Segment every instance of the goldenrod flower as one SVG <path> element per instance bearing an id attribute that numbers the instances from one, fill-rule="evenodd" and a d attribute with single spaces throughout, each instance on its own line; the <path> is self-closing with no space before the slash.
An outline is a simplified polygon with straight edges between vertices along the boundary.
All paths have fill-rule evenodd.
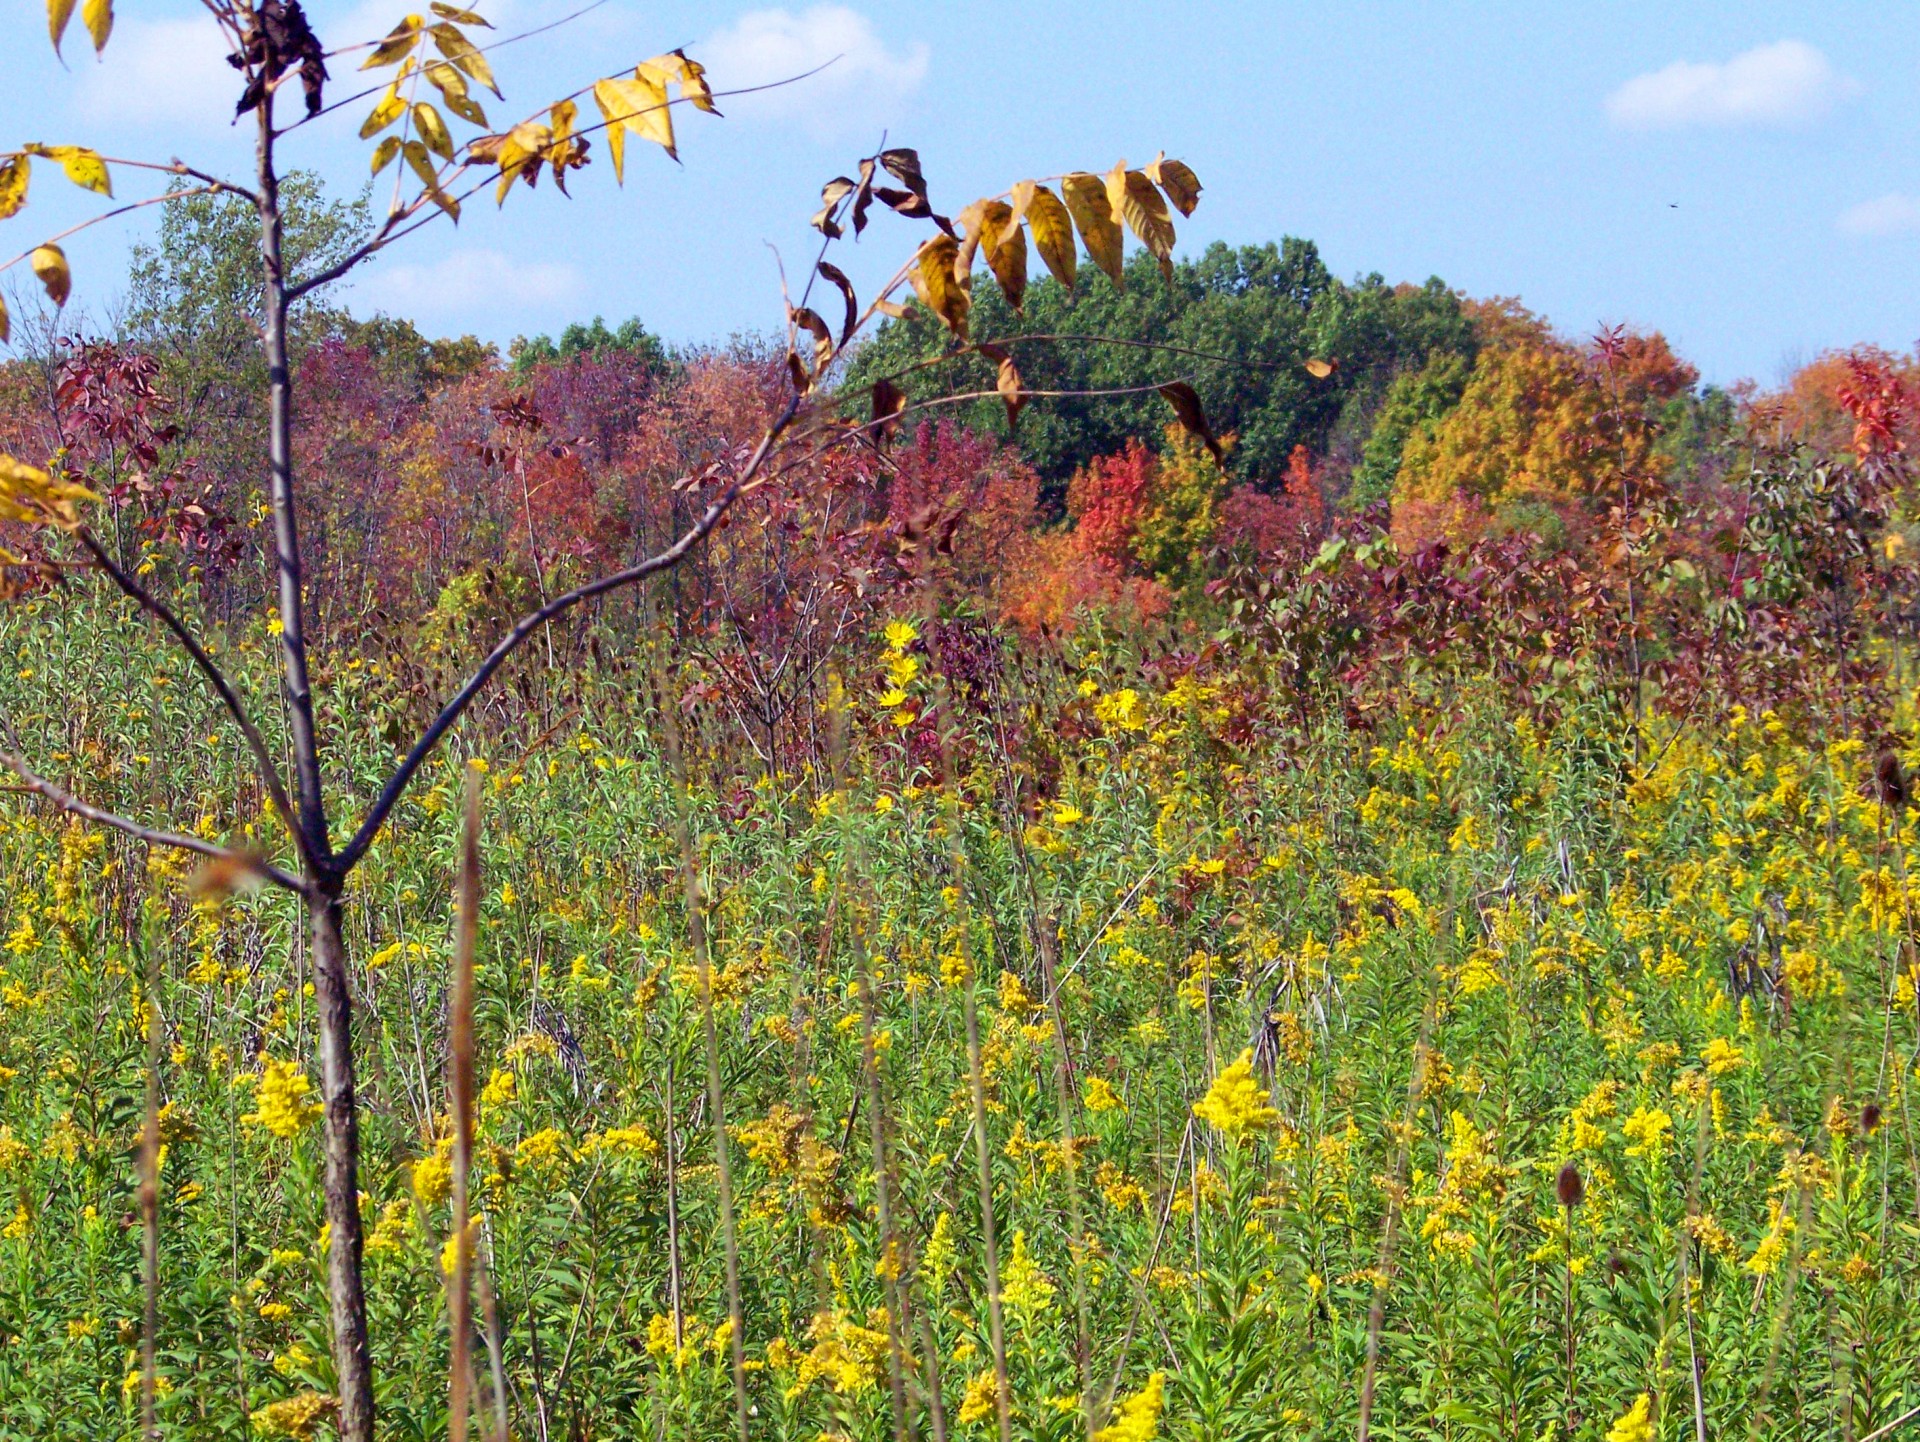
<path id="1" fill-rule="evenodd" d="M 1250 1130 L 1267 1126 L 1278 1120 L 1279 1113 L 1267 1105 L 1271 1093 L 1257 1085 L 1253 1077 L 1251 1049 L 1246 1049 L 1228 1069 L 1217 1076 L 1204 1099 L 1192 1107 L 1193 1114 L 1228 1136 L 1235 1138 Z"/>
<path id="2" fill-rule="evenodd" d="M 1024 1324 L 1049 1310 L 1056 1293 L 1054 1285 L 1028 1252 L 1025 1232 L 1017 1229 L 1013 1235 L 1011 1253 L 1002 1268 L 1002 1304 Z"/>
<path id="3" fill-rule="evenodd" d="M 337 1405 L 336 1400 L 314 1392 L 308 1392 L 256 1409 L 252 1414 L 252 1426 L 262 1437 L 295 1439 L 300 1442 L 313 1436 L 316 1426 L 333 1413 Z"/>
<path id="4" fill-rule="evenodd" d="M 289 1062 L 269 1058 L 258 1080 L 257 1110 L 244 1116 L 242 1120 L 262 1127 L 282 1139 L 295 1139 L 321 1116 L 323 1107 L 312 1099 L 314 1089 L 308 1078 Z"/>
<path id="5" fill-rule="evenodd" d="M 1164 1405 L 1164 1372 L 1154 1372 L 1149 1378 L 1145 1387 L 1121 1403 L 1112 1423 L 1094 1433 L 1094 1442 L 1155 1442 Z"/>
<path id="6" fill-rule="evenodd" d="M 963 1426 L 986 1420 L 995 1414 L 998 1394 L 994 1369 L 989 1368 L 975 1375 L 969 1382 L 963 1397 L 958 1419 Z"/>
<path id="7" fill-rule="evenodd" d="M 1639 1157 L 1657 1157 L 1662 1153 L 1673 1124 L 1669 1113 L 1656 1108 L 1651 1109 L 1642 1105 L 1621 1124 L 1624 1135 L 1635 1144 L 1627 1148 L 1627 1155 Z"/>
<path id="8" fill-rule="evenodd" d="M 1083 1100 L 1088 1111 L 1097 1113 L 1119 1109 L 1123 1104 L 1110 1082 L 1106 1078 L 1091 1074 L 1085 1081 Z"/>
<path id="9" fill-rule="evenodd" d="M 1636 1399 L 1632 1406 L 1613 1423 L 1606 1435 L 1606 1442 L 1654 1442 L 1656 1431 L 1650 1418 L 1651 1398 L 1649 1393 L 1643 1391 Z"/>

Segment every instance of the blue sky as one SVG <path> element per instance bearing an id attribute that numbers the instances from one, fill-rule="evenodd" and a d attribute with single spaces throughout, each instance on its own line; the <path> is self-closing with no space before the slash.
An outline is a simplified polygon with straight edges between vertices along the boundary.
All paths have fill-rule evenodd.
<path id="1" fill-rule="evenodd" d="M 476 201 L 459 227 L 432 228 L 368 268 L 349 299 L 356 308 L 412 315 L 425 329 L 504 341 L 578 318 L 635 316 L 676 342 L 772 327 L 781 313 L 774 251 L 802 271 L 818 187 L 886 134 L 921 151 L 937 204 L 952 208 L 1025 177 L 1169 154 L 1188 160 L 1207 187 L 1200 211 L 1181 228 L 1181 249 L 1299 235 L 1314 239 L 1335 272 L 1420 281 L 1433 274 L 1474 295 L 1516 295 L 1572 333 L 1614 321 L 1663 330 L 1711 381 L 1774 380 L 1823 348 L 1868 340 L 1904 350 L 1920 339 L 1920 31 L 1903 5 L 1388 3 L 1008 3 L 761 5 L 606 2 L 588 16 L 496 57 L 507 105 L 487 99 L 496 122 L 675 45 L 707 63 L 717 89 L 763 81 L 842 57 L 818 77 L 774 94 L 723 102 L 724 120 L 678 111 L 682 166 L 635 146 L 619 191 L 603 158 L 573 181 L 575 200 L 516 190 L 503 213 Z M 224 122 L 235 86 L 195 0 L 119 0 L 119 30 L 99 63 L 75 24 L 63 73 L 46 46 L 40 0 L 13 0 L 0 23 L 0 139 L 93 144 L 109 154 L 190 160 L 244 175 L 247 137 Z M 102 226 L 69 243 L 79 303 L 108 312 L 141 217 Z M 370 146 L 357 140 L 358 107 L 299 137 L 290 157 L 357 191 Z M 27 210 L 6 225 L 5 257 L 87 214 L 87 198 L 40 174 Z M 308 0 L 328 45 L 383 34 L 406 1 Z M 916 231 L 882 222 L 841 263 L 868 285 L 910 251 Z M 480 0 L 507 33 L 570 13 L 585 0 Z M 150 192 L 131 171 L 117 179 L 122 199 Z"/>

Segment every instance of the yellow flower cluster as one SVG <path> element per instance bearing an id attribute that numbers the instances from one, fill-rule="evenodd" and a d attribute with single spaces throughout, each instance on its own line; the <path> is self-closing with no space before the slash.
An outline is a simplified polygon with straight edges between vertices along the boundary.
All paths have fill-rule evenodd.
<path id="1" fill-rule="evenodd" d="M 256 1110 L 245 1115 L 243 1120 L 261 1127 L 280 1138 L 293 1140 L 322 1116 L 323 1107 L 313 1099 L 313 1088 L 308 1078 L 289 1062 L 269 1058 L 265 1063 L 257 1084 Z"/>
<path id="2" fill-rule="evenodd" d="M 1192 1107 L 1193 1114 L 1230 1138 L 1237 1138 L 1251 1130 L 1265 1128 L 1278 1120 L 1280 1114 L 1268 1105 L 1270 1093 L 1258 1085 L 1252 1074 L 1252 1055 L 1250 1047 L 1230 1066 L 1216 1077 L 1205 1097 Z"/>
<path id="3" fill-rule="evenodd" d="M 1112 1422 L 1094 1433 L 1094 1442 L 1154 1442 L 1159 1435 L 1159 1426 L 1164 1406 L 1164 1372 L 1151 1373 L 1146 1386 L 1121 1403 Z"/>

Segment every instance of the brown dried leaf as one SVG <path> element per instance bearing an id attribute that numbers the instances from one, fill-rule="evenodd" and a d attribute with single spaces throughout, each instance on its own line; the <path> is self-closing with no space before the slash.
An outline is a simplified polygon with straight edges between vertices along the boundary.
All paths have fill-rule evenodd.
<path id="1" fill-rule="evenodd" d="M 978 348 L 980 354 L 996 364 L 996 387 L 1005 405 L 1010 429 L 1015 428 L 1021 411 L 1027 403 L 1021 376 L 1009 352 L 999 346 L 983 343 Z"/>
<path id="2" fill-rule="evenodd" d="M 1224 465 L 1224 449 L 1210 427 L 1197 393 L 1188 382 L 1173 382 L 1159 386 L 1158 391 L 1170 404 L 1180 425 L 1188 432 L 1203 442 L 1217 465 Z"/>
<path id="3" fill-rule="evenodd" d="M 1146 175 L 1165 192 L 1168 199 L 1182 215 L 1190 217 L 1197 206 L 1202 188 L 1196 174 L 1184 162 L 1166 159 L 1163 152 L 1146 169 Z"/>
<path id="4" fill-rule="evenodd" d="M 818 272 L 842 293 L 845 306 L 845 315 L 838 343 L 842 348 L 849 343 L 858 324 L 859 312 L 856 294 L 850 279 L 839 268 L 828 261 L 823 260 L 818 263 Z"/>
<path id="5" fill-rule="evenodd" d="M 873 384 L 871 391 L 871 419 L 869 424 L 874 433 L 876 441 L 884 445 L 898 429 L 897 417 L 907 405 L 907 398 L 890 379 L 883 378 Z"/>

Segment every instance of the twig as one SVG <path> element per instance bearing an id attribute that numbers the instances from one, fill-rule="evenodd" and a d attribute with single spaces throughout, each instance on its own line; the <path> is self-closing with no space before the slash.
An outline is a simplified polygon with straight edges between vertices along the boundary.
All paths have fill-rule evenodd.
<path id="1" fill-rule="evenodd" d="M 267 861 L 196 837 L 150 828 L 125 817 L 83 801 L 33 772 L 20 757 L 12 752 L 0 752 L 0 762 L 21 778 L 24 789 L 81 818 L 118 830 L 148 844 L 191 852 L 235 866 L 244 872 L 255 874 L 289 891 L 305 894 L 306 883 Z M 12 744 L 19 745 L 10 723 L 5 726 Z"/>

